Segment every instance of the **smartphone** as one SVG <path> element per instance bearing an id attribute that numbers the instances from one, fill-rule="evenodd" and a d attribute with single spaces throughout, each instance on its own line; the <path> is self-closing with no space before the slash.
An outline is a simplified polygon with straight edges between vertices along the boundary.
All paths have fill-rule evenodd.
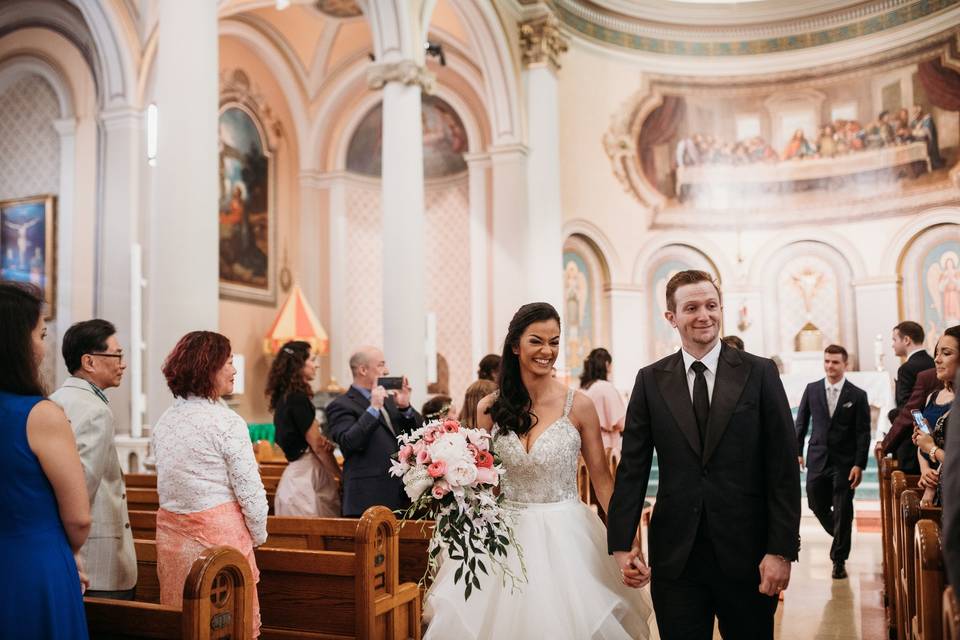
<path id="1" fill-rule="evenodd" d="M 921 411 L 916 409 L 911 412 L 915 423 L 922 432 L 929 435 L 930 431 L 928 424 L 926 420 L 923 416 Z"/>
<path id="2" fill-rule="evenodd" d="M 388 377 L 381 377 L 377 379 L 377 384 L 387 390 L 401 390 L 403 386 L 403 376 L 392 376 Z"/>

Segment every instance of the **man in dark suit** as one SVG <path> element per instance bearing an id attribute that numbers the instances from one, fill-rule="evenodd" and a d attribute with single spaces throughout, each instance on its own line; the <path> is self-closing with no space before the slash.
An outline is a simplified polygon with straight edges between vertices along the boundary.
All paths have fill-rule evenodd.
<path id="1" fill-rule="evenodd" d="M 921 325 L 912 321 L 904 321 L 895 326 L 892 333 L 892 347 L 896 356 L 906 359 L 897 371 L 895 393 L 896 408 L 887 415 L 892 425 L 908 400 L 915 385 L 917 376 L 920 372 L 934 368 L 934 360 L 923 347 L 924 331 Z M 919 466 L 916 447 L 909 437 L 904 437 L 900 442 L 896 451 L 896 457 L 898 461 L 898 468 L 908 474 L 919 474 Z"/>
<path id="2" fill-rule="evenodd" d="M 342 511 L 345 517 L 359 517 L 369 506 L 382 505 L 394 510 L 407 508 L 410 503 L 405 493 L 402 480 L 388 475 L 392 455 L 398 451 L 397 435 L 410 432 L 422 426 L 422 418 L 410 405 L 410 388 L 404 378 L 403 388 L 393 393 L 387 391 L 378 384 L 378 379 L 388 374 L 382 351 L 375 347 L 363 347 L 351 356 L 350 363 L 353 381 L 350 388 L 327 405 L 326 414 L 331 436 L 339 446 L 344 458 Z"/>
<path id="3" fill-rule="evenodd" d="M 943 532 L 943 555 L 949 583 L 956 586 L 960 583 L 960 444 L 960 437 L 947 437 L 944 462 L 946 468 L 942 476 L 943 508 L 942 516 Z M 960 434 L 960 394 L 955 394 L 946 429 L 947 434 Z M 960 373 L 954 383 L 955 391 L 960 385 Z"/>
<path id="4" fill-rule="evenodd" d="M 608 516 L 608 547 L 620 566 L 625 585 L 639 586 L 645 582 L 646 566 L 639 551 L 637 533 L 655 449 L 659 459 L 660 482 L 649 532 L 650 565 L 654 608 L 662 639 L 712 639 L 715 617 L 725 638 L 772 638 L 779 592 L 788 587 L 791 565 L 799 550 L 800 489 L 794 429 L 789 405 L 774 362 L 724 345 L 718 340 L 722 316 L 721 293 L 707 272 L 681 271 L 668 281 L 665 318 L 678 330 L 683 349 L 639 371 L 628 408 L 622 453 Z"/>
<path id="5" fill-rule="evenodd" d="M 846 578 L 845 563 L 850 553 L 853 516 L 854 491 L 861 481 L 868 457 L 870 437 L 870 411 L 866 392 L 845 379 L 848 356 L 846 349 L 838 345 L 829 345 L 824 352 L 824 368 L 826 377 L 807 386 L 801 399 L 796 421 L 800 467 L 804 465 L 803 451 L 807 432 L 812 418 L 813 425 L 807 457 L 807 474 L 806 489 L 809 506 L 823 527 L 833 538 L 830 554 L 833 565 L 832 578 L 838 579 Z"/>
<path id="6" fill-rule="evenodd" d="M 888 454 L 896 455 L 904 441 L 910 442 L 915 423 L 911 412 L 916 409 L 922 410 L 930 394 L 941 389 L 943 385 L 936 375 L 936 369 L 932 368 L 918 373 L 914 387 L 907 401 L 897 416 L 883 440 L 878 446 L 884 456 Z"/>

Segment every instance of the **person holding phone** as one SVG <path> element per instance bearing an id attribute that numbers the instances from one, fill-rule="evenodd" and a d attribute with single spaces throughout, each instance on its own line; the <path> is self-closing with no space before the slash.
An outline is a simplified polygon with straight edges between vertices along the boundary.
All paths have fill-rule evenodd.
<path id="1" fill-rule="evenodd" d="M 359 517 L 369 506 L 382 505 L 394 510 L 407 508 L 409 503 L 400 478 L 391 477 L 388 472 L 391 456 L 398 451 L 397 435 L 410 432 L 422 426 L 422 418 L 410 404 L 411 389 L 405 376 L 390 377 L 382 349 L 366 345 L 357 350 L 349 359 L 353 381 L 349 389 L 328 404 L 326 410 L 330 435 L 338 445 L 344 457 L 342 510 L 345 517 Z"/>
<path id="2" fill-rule="evenodd" d="M 833 565 L 832 578 L 846 579 L 845 563 L 850 553 L 853 516 L 853 502 L 855 490 L 860 483 L 868 460 L 870 437 L 870 409 L 866 392 L 844 378 L 849 358 L 846 349 L 839 345 L 828 345 L 824 351 L 824 378 L 807 386 L 801 399 L 796 422 L 800 467 L 804 466 L 804 444 L 811 419 L 813 424 L 807 455 L 806 492 L 809 506 L 823 527 L 833 538 L 830 555 Z"/>
<path id="3" fill-rule="evenodd" d="M 958 359 L 960 352 L 960 324 L 946 329 L 936 344 L 934 361 L 937 377 L 943 384 L 943 388 L 930 394 L 924 407 L 919 416 L 914 414 L 916 422 L 912 439 L 918 450 L 918 458 L 921 474 L 919 485 L 924 491 L 923 499 L 930 501 L 937 506 L 941 506 L 941 467 L 945 459 L 946 426 L 955 394 L 954 384 L 958 366 Z"/>

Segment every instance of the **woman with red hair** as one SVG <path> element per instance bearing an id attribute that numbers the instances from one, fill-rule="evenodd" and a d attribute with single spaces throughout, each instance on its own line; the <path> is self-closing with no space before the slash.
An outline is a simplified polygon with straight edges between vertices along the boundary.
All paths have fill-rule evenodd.
<path id="1" fill-rule="evenodd" d="M 229 340 L 216 332 L 197 331 L 185 334 L 167 357 L 162 370 L 174 398 L 174 404 L 164 412 L 153 428 L 153 449 L 156 461 L 159 502 L 156 537 L 158 568 L 162 604 L 181 606 L 183 586 L 192 563 L 205 548 L 222 545 L 235 547 L 248 558 L 255 584 L 259 576 L 252 548 L 265 543 L 268 505 L 245 421 L 222 402 L 221 397 L 232 393 L 235 374 Z M 253 637 L 261 633 L 258 599 L 254 587 L 253 616 Z"/>

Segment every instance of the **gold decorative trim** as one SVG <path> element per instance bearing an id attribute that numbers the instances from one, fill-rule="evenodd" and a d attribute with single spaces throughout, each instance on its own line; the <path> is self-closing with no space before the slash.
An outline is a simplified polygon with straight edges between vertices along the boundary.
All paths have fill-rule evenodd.
<path id="1" fill-rule="evenodd" d="M 568 41 L 560 31 L 560 23 L 552 13 L 548 13 L 520 24 L 520 46 L 522 57 L 522 63 L 525 68 L 535 67 L 549 64 L 554 71 L 561 69 L 560 58 L 568 49 L 569 45 Z"/>

